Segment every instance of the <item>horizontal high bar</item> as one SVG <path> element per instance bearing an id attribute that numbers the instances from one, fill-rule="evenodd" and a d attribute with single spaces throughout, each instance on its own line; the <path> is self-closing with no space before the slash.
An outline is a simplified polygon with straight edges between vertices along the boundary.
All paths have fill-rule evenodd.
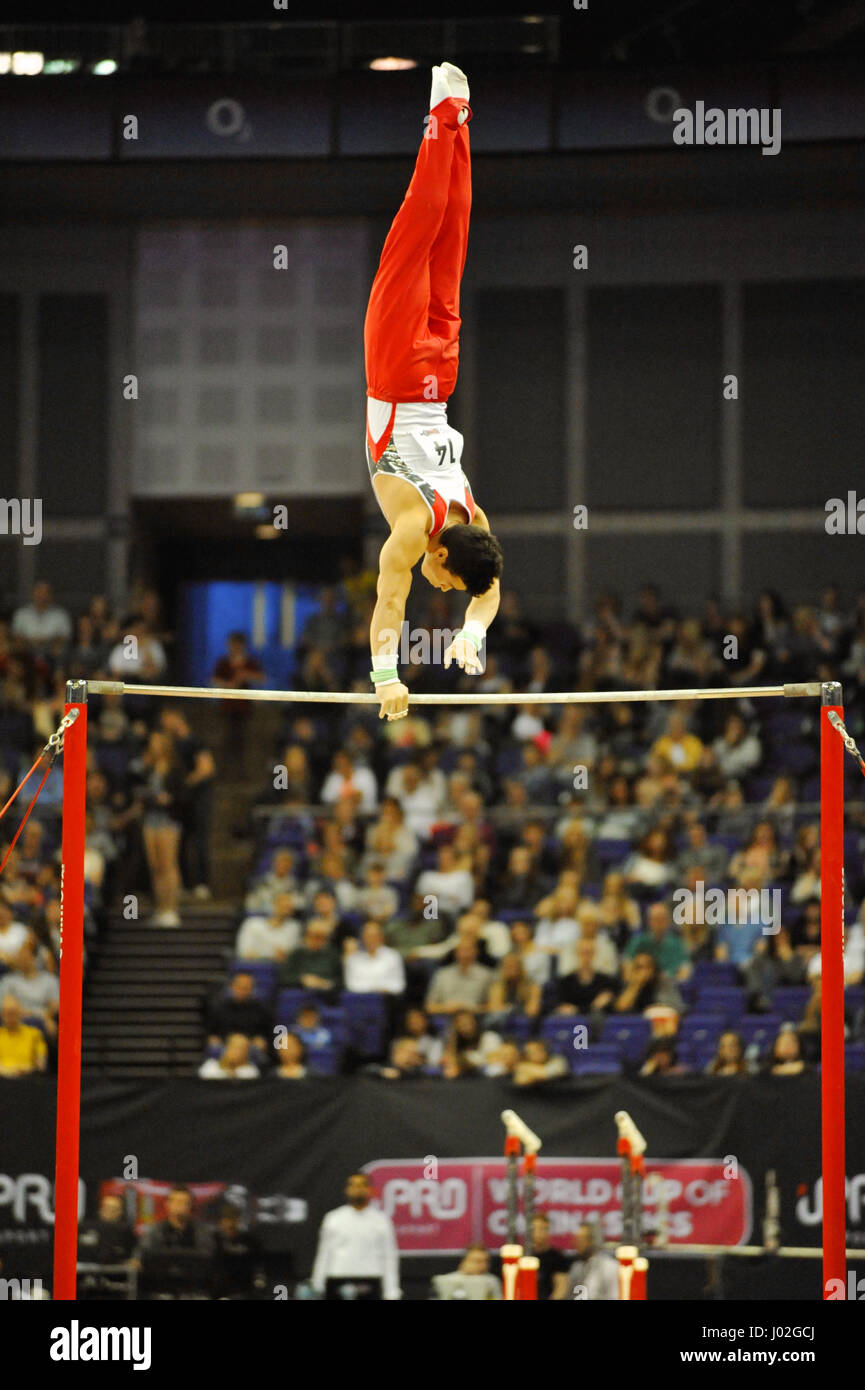
<path id="1" fill-rule="evenodd" d="M 823 1247 L 780 1247 L 772 1250 L 762 1246 L 729 1246 L 705 1244 L 678 1244 L 664 1247 L 646 1246 L 646 1253 L 652 1258 L 664 1255 L 683 1255 L 712 1257 L 716 1256 L 761 1257 L 769 1256 L 779 1258 L 804 1259 L 822 1259 Z M 846 1257 L 852 1259 L 865 1258 L 865 1249 L 850 1248 L 845 1251 Z"/>
<path id="2" fill-rule="evenodd" d="M 410 694 L 410 705 L 514 705 L 583 704 L 720 699 L 820 697 L 822 690 L 820 681 L 772 686 L 695 689 L 583 692 L 414 694 Z M 375 693 L 285 691 L 129 684 L 120 681 L 91 680 L 70 682 L 85 688 L 88 694 L 153 696 L 181 699 L 188 698 L 242 700 L 268 702 L 379 705 L 381 697 Z"/>

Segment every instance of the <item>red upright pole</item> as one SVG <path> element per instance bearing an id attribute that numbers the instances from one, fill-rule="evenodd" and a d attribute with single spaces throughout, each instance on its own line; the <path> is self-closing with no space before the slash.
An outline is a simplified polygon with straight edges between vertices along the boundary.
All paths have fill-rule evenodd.
<path id="1" fill-rule="evenodd" d="M 827 717 L 833 710 L 843 719 L 842 689 L 837 682 L 822 683 L 821 732 L 821 976 L 823 1296 L 828 1297 L 827 1290 L 846 1288 L 846 1207 L 844 1031 L 844 874 L 843 851 L 844 819 L 844 744 Z"/>
<path id="2" fill-rule="evenodd" d="M 63 755 L 63 808 L 61 886 L 61 934 L 55 1189 L 54 1275 L 53 1300 L 76 1300 L 80 1118 L 83 948 L 87 722 L 87 691 L 86 682 L 67 682 L 65 713 L 77 707 L 78 719 L 65 731 Z"/>

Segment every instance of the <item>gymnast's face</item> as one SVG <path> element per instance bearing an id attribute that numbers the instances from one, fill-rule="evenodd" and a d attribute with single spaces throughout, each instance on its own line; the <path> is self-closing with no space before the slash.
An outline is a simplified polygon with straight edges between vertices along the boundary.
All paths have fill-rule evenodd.
<path id="1" fill-rule="evenodd" d="M 421 567 L 421 572 L 426 580 L 435 588 L 443 592 L 454 590 L 465 591 L 465 582 L 446 568 L 446 561 L 449 553 L 445 547 L 441 546 L 433 550 L 428 550 L 424 557 Z"/>

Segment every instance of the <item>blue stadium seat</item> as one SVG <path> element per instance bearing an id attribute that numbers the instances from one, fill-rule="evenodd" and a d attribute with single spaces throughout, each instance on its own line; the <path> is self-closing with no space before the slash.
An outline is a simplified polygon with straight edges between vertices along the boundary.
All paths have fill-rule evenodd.
<path id="1" fill-rule="evenodd" d="M 495 1031 L 504 1038 L 511 1038 L 523 1044 L 534 1035 L 536 1020 L 524 1014 L 518 1013 L 511 1013 L 506 1020 L 499 1022 Z"/>
<path id="2" fill-rule="evenodd" d="M 865 1005 L 865 985 L 845 986 L 845 1007 L 854 1014 L 861 1010 Z"/>
<path id="3" fill-rule="evenodd" d="M 592 846 L 602 871 L 612 865 L 621 863 L 630 855 L 633 849 L 633 844 L 630 840 L 620 839 L 596 839 Z"/>
<path id="4" fill-rule="evenodd" d="M 739 1033 L 746 1047 L 756 1044 L 762 1053 L 767 1052 L 771 1047 L 785 1019 L 784 1013 L 776 1013 L 761 1015 L 748 1015 L 740 1019 L 734 1029 Z"/>
<path id="5" fill-rule="evenodd" d="M 540 1036 L 548 1045 L 551 1051 L 570 1059 L 574 1050 L 574 1028 L 582 1023 L 585 1027 L 585 1021 L 574 1015 L 553 1015 L 542 1020 L 540 1031 Z"/>
<path id="6" fill-rule="evenodd" d="M 865 1071 L 865 1043 L 848 1043 L 845 1047 L 845 1069 L 848 1071 Z"/>
<path id="7" fill-rule="evenodd" d="M 506 778 L 512 776 L 518 772 L 522 765 L 522 746 L 508 747 L 501 750 L 496 757 L 495 768 L 497 775 L 501 778 Z"/>
<path id="8" fill-rule="evenodd" d="M 695 1008 L 697 1012 L 705 1014 L 716 1013 L 727 1018 L 735 1018 L 744 1013 L 746 1009 L 746 990 L 742 987 L 732 985 L 702 986 L 698 992 Z"/>
<path id="9" fill-rule="evenodd" d="M 725 986 L 735 986 L 737 978 L 736 966 L 728 962 L 704 961 L 697 961 L 694 966 L 692 979 L 699 988 Z"/>
<path id="10" fill-rule="evenodd" d="M 758 711 L 765 735 L 769 737 L 774 735 L 780 738 L 795 737 L 800 736 L 802 725 L 802 714 L 788 707 L 777 708 L 774 701 L 768 706 L 764 706 Z"/>
<path id="11" fill-rule="evenodd" d="M 715 1043 L 707 1039 L 682 1039 L 677 1042 L 676 1050 L 679 1062 L 690 1069 L 697 1072 L 703 1072 L 715 1058 L 717 1047 Z"/>
<path id="12" fill-rule="evenodd" d="M 121 782 L 127 777 L 129 770 L 130 757 L 128 749 L 124 745 L 107 743 L 97 745 L 96 752 L 96 761 L 100 770 L 112 785 Z"/>
<path id="13" fill-rule="evenodd" d="M 802 1017 L 812 992 L 809 986 L 805 985 L 795 986 L 777 986 L 772 995 L 773 1012 L 779 1015 L 782 1021 L 798 1022 Z"/>
<path id="14" fill-rule="evenodd" d="M 810 743 L 804 744 L 790 743 L 785 745 L 767 759 L 767 766 L 775 765 L 776 771 L 795 776 L 804 776 L 812 774 L 816 766 L 818 757 L 816 747 Z"/>
<path id="15" fill-rule="evenodd" d="M 601 1040 L 606 1043 L 616 1043 L 625 1059 L 632 1064 L 642 1060 L 651 1037 L 651 1026 L 648 1020 L 639 1015 L 628 1015 L 623 1014 L 605 1019 L 601 1034 Z"/>
<path id="16" fill-rule="evenodd" d="M 693 1009 L 696 1003 L 697 992 L 698 986 L 693 978 L 685 981 L 678 982 L 678 990 L 688 1010 Z"/>
<path id="17" fill-rule="evenodd" d="M 303 988 L 297 987 L 281 989 L 277 995 L 275 1011 L 275 1019 L 276 1023 L 290 1026 L 295 1020 L 297 1014 L 303 1005 L 309 1003 L 318 1007 L 318 1001 L 315 994 Z"/>
<path id="18" fill-rule="evenodd" d="M 737 835 L 725 833 L 716 833 L 707 837 L 708 843 L 724 848 L 729 854 L 733 854 L 743 846 L 744 838 L 742 835 Z"/>
<path id="19" fill-rule="evenodd" d="M 774 775 L 759 774 L 748 778 L 746 784 L 746 801 L 760 803 L 764 802 L 768 797 L 774 784 L 775 779 Z"/>
<path id="20" fill-rule="evenodd" d="M 623 1069 L 622 1054 L 617 1044 L 591 1043 L 586 1049 L 571 1049 L 571 1068 L 574 1075 L 620 1075 Z"/>
<path id="21" fill-rule="evenodd" d="M 689 1043 L 710 1041 L 716 1046 L 721 1033 L 726 1031 L 726 1021 L 723 1016 L 715 1013 L 709 1014 L 702 1014 L 695 1013 L 684 1016 L 680 1024 L 679 1037 Z"/>
<path id="22" fill-rule="evenodd" d="M 332 1044 L 323 1048 L 308 1048 L 306 1064 L 310 1073 L 319 1076 L 334 1076 L 339 1074 L 342 1066 L 344 1050 L 342 1046 Z"/>
<path id="23" fill-rule="evenodd" d="M 386 1000 L 381 994 L 363 994 L 344 991 L 339 998 L 345 1017 L 348 1042 L 363 1057 L 375 1057 L 381 1055 L 385 1047 L 387 1024 Z"/>

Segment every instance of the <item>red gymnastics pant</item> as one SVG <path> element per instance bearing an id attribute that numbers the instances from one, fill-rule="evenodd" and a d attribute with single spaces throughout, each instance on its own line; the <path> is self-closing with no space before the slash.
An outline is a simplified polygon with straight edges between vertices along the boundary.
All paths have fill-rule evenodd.
<path id="1" fill-rule="evenodd" d="M 386 402 L 447 400 L 455 386 L 458 370 L 460 317 L 459 308 L 460 284 L 466 257 L 471 203 L 471 173 L 468 118 L 460 126 L 457 117 L 467 103 L 448 97 L 430 113 L 410 185 L 385 242 L 371 292 L 364 328 L 367 395 Z"/>

